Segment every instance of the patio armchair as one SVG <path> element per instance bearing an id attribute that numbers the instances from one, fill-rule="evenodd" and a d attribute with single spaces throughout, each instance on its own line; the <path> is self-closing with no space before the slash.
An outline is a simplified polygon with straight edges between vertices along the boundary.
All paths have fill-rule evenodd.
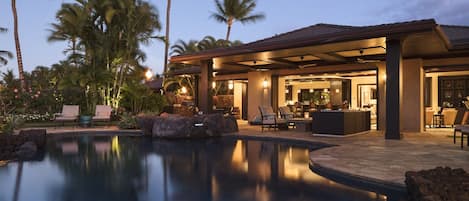
<path id="1" fill-rule="evenodd" d="M 106 122 L 110 122 L 112 109 L 111 106 L 105 105 L 96 105 L 95 116 L 92 117 L 92 122 L 102 121 Z"/>
<path id="2" fill-rule="evenodd" d="M 71 122 L 77 121 L 79 114 L 79 106 L 77 105 L 63 105 L 62 111 L 61 113 L 57 113 L 56 112 L 54 121 L 58 122 L 62 122 L 62 125 L 64 125 L 64 122 L 69 121 L 73 121 Z"/>
<path id="3" fill-rule="evenodd" d="M 432 110 L 427 109 L 425 115 L 425 125 L 429 125 L 427 126 L 432 127 L 433 121 L 433 116 L 435 112 Z"/>
<path id="4" fill-rule="evenodd" d="M 278 118 L 276 113 L 274 113 L 272 107 L 270 106 L 259 106 L 259 110 L 261 115 L 261 128 L 263 133 L 264 129 L 265 128 L 269 128 L 267 129 L 274 128 L 274 130 L 279 128 L 279 126 L 285 126 L 286 128 L 286 122 L 284 119 L 280 119 Z"/>
<path id="5" fill-rule="evenodd" d="M 451 125 L 451 127 L 454 127 L 455 122 L 457 114 L 457 110 L 453 108 L 445 108 L 442 110 L 442 114 L 444 117 L 444 125 Z"/>

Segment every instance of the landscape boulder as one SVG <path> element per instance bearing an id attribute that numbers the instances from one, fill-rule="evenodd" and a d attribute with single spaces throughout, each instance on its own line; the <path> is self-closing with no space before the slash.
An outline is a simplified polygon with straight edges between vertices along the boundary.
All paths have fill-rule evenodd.
<path id="1" fill-rule="evenodd" d="M 47 141 L 46 136 L 46 129 L 30 129 L 28 130 L 22 130 L 16 135 L 0 135 L 0 160 L 8 160 L 25 159 L 29 159 L 36 155 L 37 152 L 44 149 Z"/>
<path id="2" fill-rule="evenodd" d="M 405 173 L 406 179 L 405 181 L 409 197 L 409 201 L 456 201 L 469 200 L 469 174 L 460 168 L 456 169 L 452 169 L 448 167 L 438 167 L 434 169 L 418 171 L 419 172 L 411 171 Z"/>
<path id="3" fill-rule="evenodd" d="M 205 115 L 185 116 L 170 114 L 166 114 L 158 116 L 141 116 L 137 117 L 137 122 L 144 135 L 151 136 L 157 138 L 191 138 L 214 137 L 222 135 L 224 133 L 229 133 L 238 131 L 238 127 L 235 118 L 231 116 L 225 116 L 222 114 L 209 114 Z"/>
<path id="4" fill-rule="evenodd" d="M 21 159 L 28 159 L 33 158 L 36 154 L 38 150 L 36 145 L 34 142 L 30 141 L 23 143 L 18 149 L 16 152 L 17 157 Z"/>

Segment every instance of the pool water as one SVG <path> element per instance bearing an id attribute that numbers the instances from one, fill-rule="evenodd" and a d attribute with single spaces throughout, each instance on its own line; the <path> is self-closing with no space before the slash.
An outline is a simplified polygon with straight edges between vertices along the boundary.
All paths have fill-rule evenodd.
<path id="1" fill-rule="evenodd" d="M 253 201 L 326 200 L 331 201 L 402 200 L 397 195 L 383 195 L 346 186 L 313 173 L 309 168 L 309 152 L 313 147 L 296 146 L 278 142 L 228 138 L 188 141 L 172 141 L 154 140 L 137 137 L 109 136 L 91 136 L 57 137 L 48 141 L 47 150 L 34 161 L 12 162 L 0 168 L 0 201 L 20 200 L 29 201 L 121 201 L 129 201 L 133 200 L 148 201 Z"/>

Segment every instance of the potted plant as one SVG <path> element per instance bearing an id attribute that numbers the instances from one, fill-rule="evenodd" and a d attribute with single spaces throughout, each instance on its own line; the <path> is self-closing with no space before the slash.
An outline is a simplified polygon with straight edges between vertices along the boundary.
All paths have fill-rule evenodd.
<path id="1" fill-rule="evenodd" d="M 86 104 L 81 107 L 82 109 L 81 113 L 80 111 L 79 123 L 81 127 L 90 127 L 91 125 L 92 118 L 93 114 L 92 110 L 92 106 Z"/>

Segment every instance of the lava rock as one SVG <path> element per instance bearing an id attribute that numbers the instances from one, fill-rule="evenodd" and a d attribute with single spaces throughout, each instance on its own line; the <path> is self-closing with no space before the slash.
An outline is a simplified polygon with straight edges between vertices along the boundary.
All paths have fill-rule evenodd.
<path id="1" fill-rule="evenodd" d="M 137 116 L 136 120 L 137 122 L 138 127 L 142 130 L 143 134 L 143 135 L 148 136 L 152 136 L 152 132 L 155 119 L 160 118 L 157 116 L 150 116 L 140 115 L 142 116 Z"/>
<path id="2" fill-rule="evenodd" d="M 419 172 L 410 171 L 405 174 L 406 178 L 405 182 L 407 186 L 407 189 L 410 201 L 454 201 L 469 200 L 469 174 L 460 168 L 456 169 L 452 169 L 448 167 L 438 167 L 434 169 L 418 171 Z"/>
<path id="3" fill-rule="evenodd" d="M 230 133 L 237 132 L 239 131 L 237 121 L 235 117 L 231 115 L 227 115 L 229 116 L 224 116 L 224 121 L 223 126 L 224 124 L 223 133 Z"/>
<path id="4" fill-rule="evenodd" d="M 193 128 L 193 123 L 192 118 L 188 117 L 178 116 L 172 116 L 170 117 L 160 117 L 154 118 L 152 132 L 152 136 L 154 137 L 167 138 L 179 138 L 190 137 L 192 126 Z"/>
<path id="5" fill-rule="evenodd" d="M 36 144 L 34 142 L 30 141 L 28 141 L 21 145 L 16 152 L 16 155 L 21 159 L 28 159 L 33 158 L 36 154 L 38 149 Z"/>

